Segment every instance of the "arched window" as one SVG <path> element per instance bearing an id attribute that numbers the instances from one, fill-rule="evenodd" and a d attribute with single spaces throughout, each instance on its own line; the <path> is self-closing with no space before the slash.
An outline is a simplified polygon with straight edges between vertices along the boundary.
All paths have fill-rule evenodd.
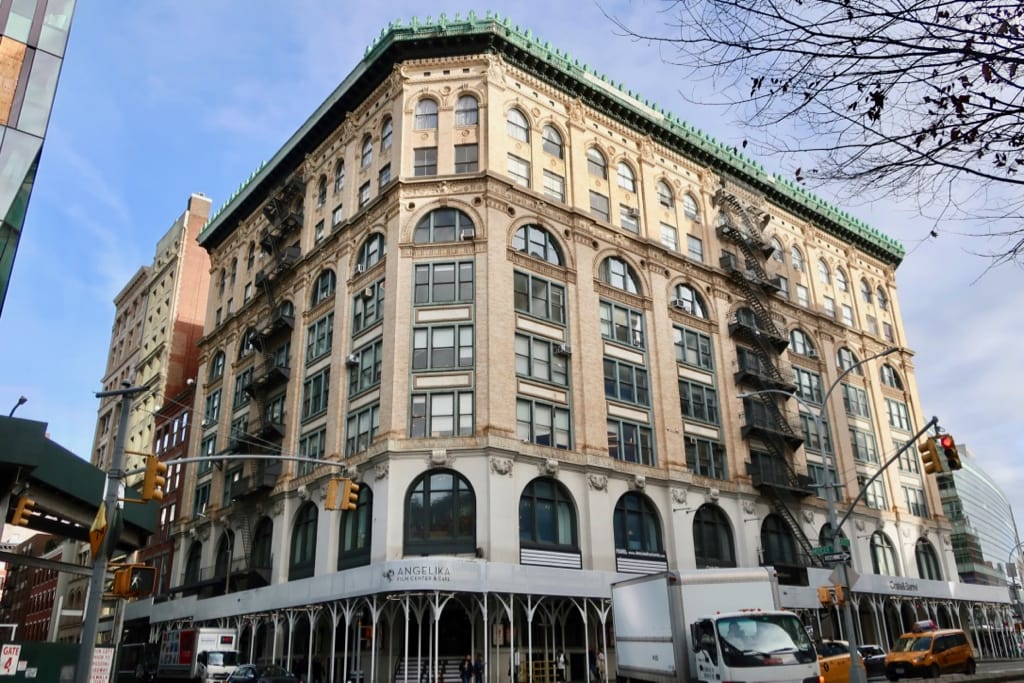
<path id="1" fill-rule="evenodd" d="M 896 389 L 903 390 L 903 384 L 899 375 L 893 367 L 888 364 L 885 364 L 881 367 L 880 372 L 881 382 L 885 385 Z"/>
<path id="2" fill-rule="evenodd" d="M 831 283 L 831 275 L 829 267 L 824 259 L 818 259 L 818 270 L 819 280 L 826 285 Z"/>
<path id="3" fill-rule="evenodd" d="M 230 530 L 226 530 L 222 536 L 218 545 L 215 559 L 214 574 L 215 577 L 226 577 L 229 573 L 233 556 L 234 542 L 234 532 Z"/>
<path id="4" fill-rule="evenodd" d="M 833 543 L 833 537 L 832 528 L 830 523 L 826 522 L 819 530 L 818 539 L 818 546 L 827 546 L 831 545 L 834 547 L 843 543 L 847 538 L 845 533 L 841 528 L 839 534 L 839 538 L 843 540 L 838 543 Z"/>
<path id="5" fill-rule="evenodd" d="M 257 332 L 254 328 L 249 328 L 243 335 L 239 348 L 238 360 L 240 360 L 252 354 L 256 349 L 257 345 L 259 342 L 259 336 Z"/>
<path id="6" fill-rule="evenodd" d="M 386 243 L 384 235 L 380 233 L 372 233 L 364 242 L 360 249 L 357 264 L 361 266 L 364 271 L 368 269 L 383 259 L 386 254 Z"/>
<path id="7" fill-rule="evenodd" d="M 603 154 L 596 147 L 590 147 L 587 151 L 587 164 L 588 172 L 592 175 L 603 179 L 607 179 L 607 163 Z"/>
<path id="8" fill-rule="evenodd" d="M 736 563 L 733 534 L 727 516 L 718 506 L 711 504 L 703 504 L 694 514 L 693 528 L 695 561 L 697 568 L 729 567 L 737 567 Z"/>
<path id="9" fill-rule="evenodd" d="M 344 160 L 339 159 L 336 163 L 334 173 L 334 192 L 336 193 L 340 191 L 344 184 L 345 178 L 345 165 Z"/>
<path id="10" fill-rule="evenodd" d="M 421 555 L 467 553 L 474 552 L 476 547 L 475 536 L 476 517 L 474 493 L 468 481 L 459 473 L 448 470 L 433 470 L 422 475 L 413 482 L 406 500 L 404 554 L 409 555 Z"/>
<path id="11" fill-rule="evenodd" d="M 937 554 L 931 542 L 924 538 L 919 538 L 915 547 L 915 556 L 918 570 L 918 574 L 921 579 L 934 580 L 941 580 L 942 576 Z"/>
<path id="12" fill-rule="evenodd" d="M 188 553 L 185 565 L 183 581 L 183 585 L 192 585 L 198 583 L 200 579 L 201 573 L 202 543 L 197 541 L 192 544 Z"/>
<path id="13" fill-rule="evenodd" d="M 847 277 L 845 271 L 841 267 L 837 267 L 835 274 L 835 281 L 836 285 L 839 290 L 844 292 L 848 291 L 848 282 Z"/>
<path id="14" fill-rule="evenodd" d="M 628 192 L 632 193 L 636 193 L 636 179 L 633 169 L 625 162 L 619 161 L 617 168 L 617 178 L 618 186 Z"/>
<path id="15" fill-rule="evenodd" d="M 837 364 L 840 370 L 843 371 L 853 368 L 851 371 L 852 374 L 863 375 L 863 370 L 862 366 L 856 365 L 860 362 L 856 355 L 851 350 L 846 347 L 841 347 L 837 353 Z"/>
<path id="16" fill-rule="evenodd" d="M 659 204 L 667 208 L 672 208 L 674 205 L 674 194 L 669 184 L 663 180 L 659 180 L 657 184 L 657 192 Z"/>
<path id="17" fill-rule="evenodd" d="M 809 357 L 817 357 L 817 353 L 813 343 L 808 335 L 803 331 L 799 329 L 794 329 L 790 334 L 790 347 L 794 353 Z"/>
<path id="18" fill-rule="evenodd" d="M 325 175 L 321 175 L 318 180 L 316 202 L 317 206 L 323 206 L 326 201 L 327 193 L 327 179 Z"/>
<path id="19" fill-rule="evenodd" d="M 256 248 L 254 242 L 250 242 L 248 247 L 246 263 L 247 265 L 247 271 L 252 269 L 254 265 L 256 256 Z"/>
<path id="20" fill-rule="evenodd" d="M 863 302 L 870 304 L 872 301 L 872 292 L 871 288 L 865 278 L 860 281 L 860 291 Z"/>
<path id="21" fill-rule="evenodd" d="M 372 529 L 372 491 L 363 483 L 359 490 L 356 510 L 344 512 L 341 516 L 339 531 L 339 546 L 337 566 L 338 570 L 370 564 L 371 533 Z"/>
<path id="22" fill-rule="evenodd" d="M 556 265 L 563 266 L 564 262 L 560 247 L 549 232 L 541 226 L 533 224 L 529 224 L 521 227 L 517 230 L 513 238 L 512 245 L 514 249 Z"/>
<path id="23" fill-rule="evenodd" d="M 360 164 L 361 168 L 367 168 L 372 163 L 373 157 L 373 145 L 371 136 L 367 135 L 363 139 L 361 147 L 361 151 Z"/>
<path id="24" fill-rule="evenodd" d="M 387 150 L 392 146 L 393 136 L 393 121 L 391 117 L 387 117 L 382 124 L 381 133 L 381 151 L 382 153 Z"/>
<path id="25" fill-rule="evenodd" d="M 689 285 L 683 284 L 678 284 L 675 289 L 675 297 L 673 301 L 673 305 L 696 317 L 708 319 L 707 309 L 703 300 L 698 291 Z"/>
<path id="26" fill-rule="evenodd" d="M 771 240 L 771 244 L 773 248 L 772 258 L 780 263 L 785 263 L 785 252 L 782 243 L 778 239 L 773 237 Z"/>
<path id="27" fill-rule="evenodd" d="M 638 278 L 634 270 L 626 262 L 619 258 L 615 257 L 608 257 L 602 263 L 599 270 L 600 279 L 605 283 L 616 288 L 635 294 L 639 294 Z"/>
<path id="28" fill-rule="evenodd" d="M 431 211 L 418 222 L 414 230 L 413 241 L 417 243 L 431 243 L 456 241 L 463 238 L 463 231 L 468 231 L 470 238 L 475 232 L 475 227 L 469 216 L 460 210 L 452 208 L 444 208 Z"/>
<path id="29" fill-rule="evenodd" d="M 217 351 L 213 357 L 210 363 L 209 381 L 214 381 L 220 379 L 223 375 L 225 367 L 225 353 L 222 351 Z"/>
<path id="30" fill-rule="evenodd" d="M 790 253 L 792 266 L 794 270 L 800 271 L 804 271 L 804 261 L 802 253 L 798 247 L 795 245 L 791 247 Z"/>
<path id="31" fill-rule="evenodd" d="M 336 276 L 332 270 L 324 270 L 318 277 L 314 284 L 311 300 L 311 306 L 315 306 L 334 295 L 336 284 Z"/>
<path id="32" fill-rule="evenodd" d="M 641 553 L 647 555 L 664 555 L 660 518 L 655 507 L 648 497 L 636 492 L 628 492 L 619 498 L 614 511 L 613 524 L 616 550 L 628 553 Z"/>
<path id="33" fill-rule="evenodd" d="M 782 518 L 775 514 L 770 514 L 763 521 L 760 534 L 764 563 L 770 565 L 788 565 L 793 566 L 802 564 L 797 553 L 796 543 L 792 533 Z"/>
<path id="34" fill-rule="evenodd" d="M 546 478 L 536 478 L 528 484 L 521 495 L 519 505 L 519 536 L 521 546 L 543 547 L 549 549 L 557 548 L 568 551 L 578 551 L 577 521 L 574 503 L 567 489 L 557 480 Z"/>
<path id="35" fill-rule="evenodd" d="M 478 116 L 479 114 L 477 98 L 473 95 L 465 94 L 458 98 L 455 109 L 455 126 L 474 126 L 478 124 Z"/>
<path id="36" fill-rule="evenodd" d="M 564 151 L 563 138 L 556 128 L 550 125 L 546 125 L 543 129 L 542 134 L 542 145 L 543 151 L 559 159 L 564 159 Z"/>
<path id="37" fill-rule="evenodd" d="M 292 531 L 288 581 L 314 576 L 315 566 L 317 526 L 318 520 L 318 508 L 311 502 L 307 502 L 300 509 L 296 515 L 294 527 Z"/>
<path id="38" fill-rule="evenodd" d="M 889 308 L 889 301 L 886 292 L 880 285 L 876 291 L 876 296 L 878 307 L 882 310 L 887 311 Z"/>
<path id="39" fill-rule="evenodd" d="M 418 101 L 415 109 L 414 128 L 418 130 L 425 130 L 436 129 L 438 126 L 438 105 L 433 99 L 425 98 Z"/>
<path id="40" fill-rule="evenodd" d="M 514 139 L 524 142 L 529 142 L 529 124 L 527 119 L 523 113 L 517 108 L 511 108 L 507 115 L 507 129 L 508 135 Z"/>
<path id="41" fill-rule="evenodd" d="M 890 538 L 881 531 L 877 531 L 872 534 L 870 542 L 870 546 L 872 562 L 872 570 L 874 574 L 886 576 L 899 576 L 898 566 L 896 560 L 896 556 L 895 549 Z"/>
<path id="42" fill-rule="evenodd" d="M 700 217 L 698 205 L 695 199 L 691 194 L 688 193 L 683 195 L 682 199 L 682 203 L 684 214 L 689 220 L 698 221 Z"/>
<path id="43" fill-rule="evenodd" d="M 269 578 L 269 572 L 272 568 L 273 548 L 273 521 L 268 517 L 263 517 L 257 524 L 253 533 L 251 556 L 252 568 L 262 572 L 266 572 L 266 578 Z"/>

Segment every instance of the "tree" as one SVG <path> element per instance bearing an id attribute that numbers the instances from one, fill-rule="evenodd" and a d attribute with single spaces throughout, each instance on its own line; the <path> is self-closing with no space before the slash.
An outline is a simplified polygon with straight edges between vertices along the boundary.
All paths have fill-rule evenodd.
<path id="1" fill-rule="evenodd" d="M 610 17 L 626 34 L 668 48 L 666 62 L 687 68 L 691 76 L 713 83 L 690 100 L 729 107 L 745 127 L 756 132 L 759 152 L 800 160 L 790 168 L 798 181 L 818 186 L 827 184 L 848 197 L 916 199 L 923 213 L 939 223 L 955 220 L 972 222 L 971 234 L 996 238 L 998 246 L 987 253 L 996 263 L 1024 258 L 1024 99 L 1018 71 L 1024 64 L 1024 3 L 1019 0 L 895 0 L 666 0 L 667 30 L 663 35 L 634 33 L 623 21 Z"/>

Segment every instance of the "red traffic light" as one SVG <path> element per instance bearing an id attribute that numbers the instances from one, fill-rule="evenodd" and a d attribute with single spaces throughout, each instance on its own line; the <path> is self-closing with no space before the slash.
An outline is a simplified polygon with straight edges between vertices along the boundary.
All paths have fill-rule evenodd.
<path id="1" fill-rule="evenodd" d="M 940 436 L 940 443 L 942 448 L 946 449 L 950 448 L 954 446 L 954 440 L 952 436 L 948 434 Z"/>

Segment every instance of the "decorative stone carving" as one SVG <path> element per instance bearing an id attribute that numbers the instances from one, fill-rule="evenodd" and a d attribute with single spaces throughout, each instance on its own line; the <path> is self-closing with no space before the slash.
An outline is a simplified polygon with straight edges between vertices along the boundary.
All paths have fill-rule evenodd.
<path id="1" fill-rule="evenodd" d="M 542 474 L 546 474 L 550 476 L 554 476 L 558 473 L 559 467 L 559 462 L 554 459 L 548 459 L 541 465 L 540 469 Z"/>
<path id="2" fill-rule="evenodd" d="M 306 485 L 300 485 L 296 490 L 297 497 L 303 500 L 309 500 L 311 496 L 311 493 Z"/>
<path id="3" fill-rule="evenodd" d="M 809 524 L 814 521 L 814 514 L 813 510 L 809 509 L 802 509 L 802 515 L 805 523 Z"/>
<path id="4" fill-rule="evenodd" d="M 448 466 L 453 462 L 454 458 L 448 454 L 447 449 L 443 448 L 432 449 L 429 459 L 429 465 L 433 467 L 439 467 Z"/>
<path id="5" fill-rule="evenodd" d="M 673 504 L 678 505 L 685 505 L 687 501 L 687 493 L 686 489 L 676 488 L 671 488 L 671 496 Z"/>
<path id="6" fill-rule="evenodd" d="M 720 490 L 716 488 L 710 488 L 707 495 L 707 499 L 712 502 L 717 502 L 720 497 Z"/>
<path id="7" fill-rule="evenodd" d="M 603 491 L 607 490 L 608 477 L 604 475 L 593 473 L 589 473 L 587 479 L 589 488 L 599 491 Z"/>
<path id="8" fill-rule="evenodd" d="M 754 510 L 754 505 L 753 501 L 749 500 L 744 500 L 742 503 L 742 509 L 744 513 L 748 515 L 753 514 Z"/>
<path id="9" fill-rule="evenodd" d="M 270 510 L 270 514 L 273 516 L 279 516 L 282 514 L 284 507 L 284 502 L 283 498 L 279 498 L 274 501 Z"/>
<path id="10" fill-rule="evenodd" d="M 949 547 L 951 544 L 951 538 L 949 534 L 943 534 L 942 537 L 942 542 L 945 547 Z"/>
<path id="11" fill-rule="evenodd" d="M 490 457 L 490 465 L 492 473 L 502 476 L 511 476 L 513 461 L 511 458 L 499 457 Z"/>
<path id="12" fill-rule="evenodd" d="M 646 476 L 644 475 L 638 474 L 634 476 L 633 485 L 635 489 L 642 491 L 646 488 Z"/>
<path id="13" fill-rule="evenodd" d="M 865 526 L 866 526 L 863 520 L 861 519 L 857 519 L 854 523 L 857 530 L 862 532 L 865 530 Z"/>
<path id="14" fill-rule="evenodd" d="M 376 464 L 374 474 L 376 480 L 380 480 L 388 477 L 389 471 L 389 466 L 387 462 Z"/>

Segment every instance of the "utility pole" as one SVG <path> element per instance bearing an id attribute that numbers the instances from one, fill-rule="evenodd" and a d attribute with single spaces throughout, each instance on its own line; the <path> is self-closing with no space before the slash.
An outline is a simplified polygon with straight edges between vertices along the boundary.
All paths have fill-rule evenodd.
<path id="1" fill-rule="evenodd" d="M 147 387 L 132 387 L 128 381 L 122 383 L 122 389 L 96 393 L 97 398 L 121 396 L 120 419 L 111 462 L 107 472 L 104 502 L 108 517 L 108 531 L 101 542 L 99 551 L 93 559 L 93 568 L 88 592 L 78 659 L 75 674 L 75 683 L 90 683 L 93 652 L 96 644 L 97 632 L 109 557 L 117 540 L 110 531 L 115 528 L 115 516 L 122 514 L 117 508 L 122 476 L 122 463 L 132 397 Z"/>

